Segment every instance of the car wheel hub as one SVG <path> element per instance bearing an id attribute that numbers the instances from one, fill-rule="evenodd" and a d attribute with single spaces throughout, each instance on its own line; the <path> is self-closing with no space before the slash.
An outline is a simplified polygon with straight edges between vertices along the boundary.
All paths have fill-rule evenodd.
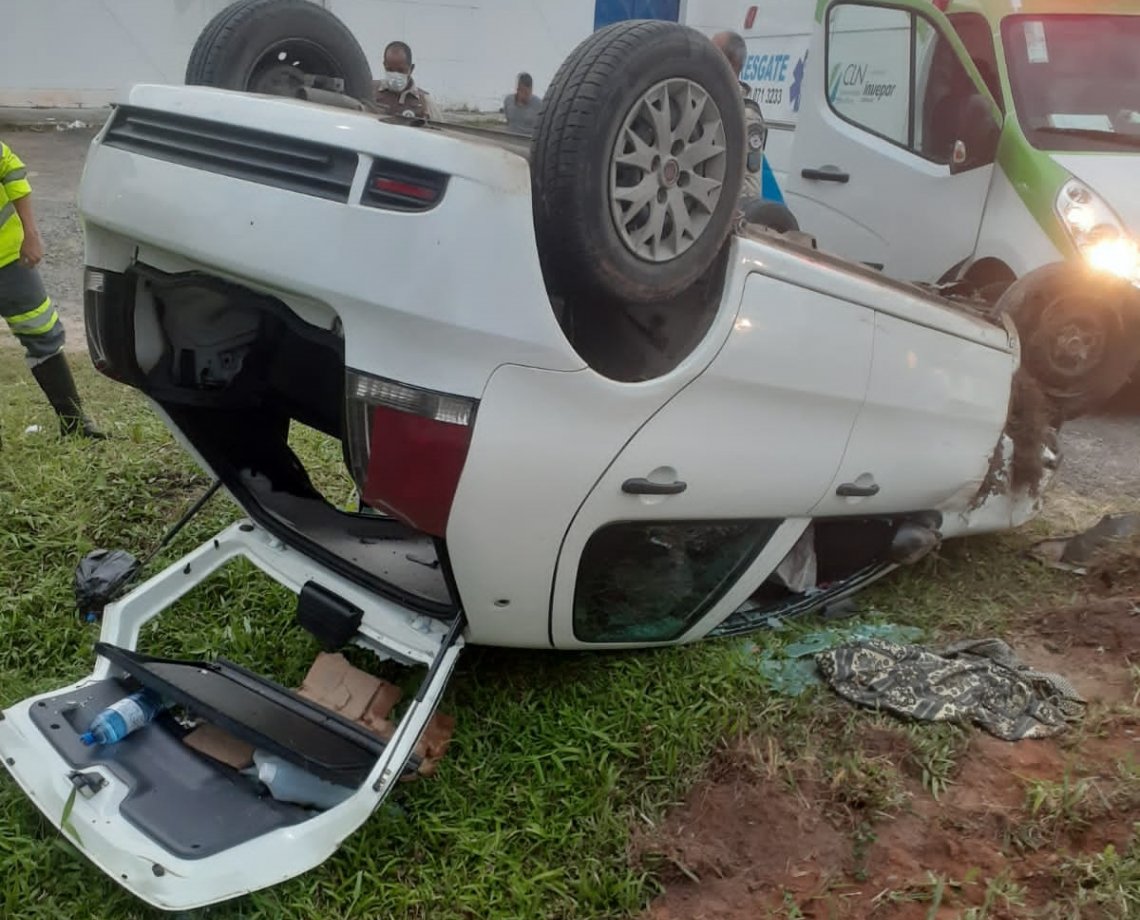
<path id="1" fill-rule="evenodd" d="M 725 127 L 720 110 L 706 91 L 691 79 L 672 79 L 656 84 L 639 97 L 630 110 L 619 130 L 611 158 L 609 192 L 611 212 L 618 234 L 629 250 L 646 261 L 665 262 L 679 257 L 701 238 L 723 196 L 726 165 Z"/>
<path id="2" fill-rule="evenodd" d="M 1060 318 L 1050 333 L 1052 344 L 1048 351 L 1050 368 L 1057 375 L 1070 379 L 1083 376 L 1100 363 L 1104 356 L 1106 344 L 1105 332 L 1094 317 L 1076 317 L 1071 315 Z"/>
<path id="3" fill-rule="evenodd" d="M 246 82 L 247 91 L 264 94 L 292 96 L 313 77 L 343 79 L 344 74 L 333 56 L 321 46 L 308 40 L 296 39 L 278 43 L 267 49 L 256 59 L 249 72 Z"/>

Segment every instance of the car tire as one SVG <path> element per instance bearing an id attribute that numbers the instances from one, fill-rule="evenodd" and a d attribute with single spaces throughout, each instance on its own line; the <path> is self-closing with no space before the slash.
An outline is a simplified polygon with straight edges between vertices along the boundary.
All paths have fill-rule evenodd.
<path id="1" fill-rule="evenodd" d="M 1048 265 L 1014 282 L 999 300 L 997 310 L 1010 316 L 1021 338 L 1022 363 L 1064 419 L 1074 418 L 1104 405 L 1125 386 L 1140 360 L 1140 296 L 1130 284 L 1100 275 L 1068 263 Z"/>
<path id="2" fill-rule="evenodd" d="M 743 209 L 745 220 L 749 223 L 764 227 L 780 233 L 799 232 L 800 227 L 794 215 L 786 205 L 777 202 L 760 199 L 752 199 Z"/>
<path id="3" fill-rule="evenodd" d="M 549 88 L 533 142 L 531 162 L 534 218 L 539 251 L 548 287 L 560 293 L 597 294 L 633 304 L 659 302 L 684 292 L 710 268 L 731 230 L 744 172 L 744 106 L 738 83 L 722 53 L 697 30 L 663 21 L 628 21 L 603 28 L 582 42 L 562 64 Z"/>
<path id="4" fill-rule="evenodd" d="M 341 82 L 343 94 L 359 99 L 372 98 L 372 74 L 366 56 L 354 36 L 336 16 L 309 0 L 240 0 L 221 11 L 207 24 L 191 51 L 185 78 L 187 85 L 201 85 L 252 92 L 294 96 L 307 75 Z"/>

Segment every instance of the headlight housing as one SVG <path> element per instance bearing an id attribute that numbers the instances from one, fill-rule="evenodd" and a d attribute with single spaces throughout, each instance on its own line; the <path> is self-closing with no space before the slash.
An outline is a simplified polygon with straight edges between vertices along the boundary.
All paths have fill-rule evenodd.
<path id="1" fill-rule="evenodd" d="M 1095 269 L 1140 284 L 1140 247 L 1105 200 L 1078 179 L 1070 179 L 1062 188 L 1057 198 L 1056 209 L 1064 226 L 1088 264 Z"/>

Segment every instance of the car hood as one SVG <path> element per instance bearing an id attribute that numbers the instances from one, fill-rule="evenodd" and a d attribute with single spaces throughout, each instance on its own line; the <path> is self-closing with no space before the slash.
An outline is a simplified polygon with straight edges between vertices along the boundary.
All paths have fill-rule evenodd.
<path id="1" fill-rule="evenodd" d="M 1140 185 L 1136 181 L 1137 171 L 1140 167 L 1140 154 L 1068 154 L 1054 156 L 1055 161 L 1101 196 L 1124 222 L 1133 233 L 1140 234 Z"/>

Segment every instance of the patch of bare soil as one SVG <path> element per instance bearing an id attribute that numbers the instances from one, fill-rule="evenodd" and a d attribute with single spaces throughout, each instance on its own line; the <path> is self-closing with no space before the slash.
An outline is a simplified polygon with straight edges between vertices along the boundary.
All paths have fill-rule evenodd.
<path id="1" fill-rule="evenodd" d="M 1017 643 L 1025 659 L 1038 668 L 1065 674 L 1083 695 L 1090 699 L 1110 703 L 1136 703 L 1136 682 L 1130 664 L 1140 665 L 1140 541 L 1133 541 L 1104 556 L 1093 564 L 1085 581 L 1089 589 L 1088 595 L 1073 604 L 1034 612 L 1031 629 Z"/>
<path id="2" fill-rule="evenodd" d="M 1140 617 L 1134 597 L 1113 594 L 1130 575 L 1139 556 L 1124 553 L 1114 566 L 1111 586 L 1094 575 L 1087 579 L 1092 593 L 1074 606 L 1035 613 L 1013 642 L 1025 661 L 1068 676 L 1091 704 L 1084 724 L 1057 739 L 1008 743 L 977 732 L 957 761 L 951 785 L 936 799 L 920 781 L 913 734 L 888 729 L 864 713 L 868 731 L 854 734 L 854 747 L 844 755 L 867 775 L 888 766 L 899 789 L 864 802 L 847 775 L 834 782 L 834 762 L 820 751 L 848 742 L 825 738 L 783 751 L 783 759 L 756 753 L 780 749 L 780 739 L 752 738 L 719 757 L 707 777 L 661 825 L 635 839 L 632 857 L 663 880 L 664 892 L 648 909 L 643 920 L 739 920 L 772 916 L 815 918 L 1023 918 L 1049 916 L 1075 894 L 1062 869 L 1068 859 L 1127 845 L 1140 812 L 1140 772 L 1140 728 L 1137 687 L 1129 656 L 1140 658 Z M 836 709 L 835 720 L 852 719 L 852 712 Z"/>

